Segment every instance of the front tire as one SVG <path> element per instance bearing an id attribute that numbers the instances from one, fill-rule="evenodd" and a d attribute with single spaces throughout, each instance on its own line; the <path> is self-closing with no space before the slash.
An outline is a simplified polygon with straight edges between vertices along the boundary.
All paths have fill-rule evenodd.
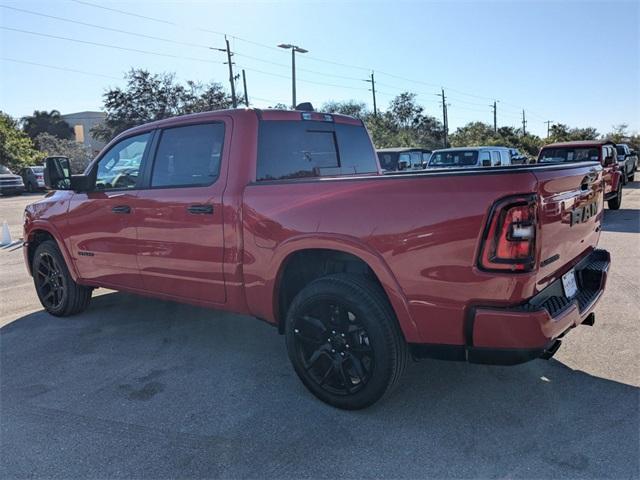
<path id="1" fill-rule="evenodd" d="M 81 312 L 87 308 L 90 302 L 92 292 L 92 288 L 79 285 L 73 279 L 67 267 L 63 257 L 56 243 L 50 239 L 39 244 L 34 254 L 32 269 L 34 283 L 39 300 L 46 311 L 52 315 L 61 317 L 73 315 Z"/>
<path id="2" fill-rule="evenodd" d="M 287 350 L 294 369 L 305 386 L 322 401 L 338 408 L 350 410 L 366 408 L 376 402 L 396 385 L 408 362 L 408 349 L 388 300 L 378 285 L 362 276 L 346 274 L 333 274 L 314 280 L 295 297 L 288 311 L 285 330 Z"/>

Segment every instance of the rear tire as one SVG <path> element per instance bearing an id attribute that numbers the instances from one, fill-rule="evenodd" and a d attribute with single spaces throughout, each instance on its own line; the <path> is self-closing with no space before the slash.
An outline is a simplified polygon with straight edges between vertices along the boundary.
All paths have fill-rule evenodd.
<path id="1" fill-rule="evenodd" d="M 634 171 L 629 175 L 628 180 L 630 182 L 634 182 L 635 180 L 635 171 Z"/>
<path id="2" fill-rule="evenodd" d="M 351 410 L 368 407 L 392 390 L 402 375 L 409 358 L 408 348 L 391 307 L 384 293 L 377 284 L 361 276 L 346 274 L 333 274 L 314 280 L 295 297 L 287 313 L 285 333 L 288 353 L 295 371 L 305 386 L 320 400 L 337 408 Z"/>
<path id="3" fill-rule="evenodd" d="M 38 245 L 33 257 L 32 270 L 34 283 L 39 300 L 46 311 L 52 315 L 61 317 L 73 315 L 84 311 L 90 303 L 92 292 L 92 288 L 79 285 L 73 279 L 67 267 L 63 257 L 55 241 L 47 240 Z"/>
<path id="4" fill-rule="evenodd" d="M 608 205 L 609 209 L 613 210 L 617 210 L 620 208 L 622 200 L 622 183 L 621 183 L 618 188 L 616 197 L 615 197 L 610 200 L 608 200 Z"/>

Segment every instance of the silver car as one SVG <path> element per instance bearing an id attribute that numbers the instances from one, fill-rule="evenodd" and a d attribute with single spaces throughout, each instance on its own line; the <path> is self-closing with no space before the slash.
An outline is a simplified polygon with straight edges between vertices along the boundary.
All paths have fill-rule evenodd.
<path id="1" fill-rule="evenodd" d="M 436 150 L 431 154 L 427 168 L 465 168 L 488 167 L 512 165 L 510 149 L 506 147 L 498 146 L 481 146 L 477 147 L 460 147 Z"/>
<path id="2" fill-rule="evenodd" d="M 626 144 L 616 144 L 616 148 L 618 164 L 620 169 L 623 174 L 623 185 L 628 181 L 634 181 L 638 160 L 637 152 L 633 150 Z"/>

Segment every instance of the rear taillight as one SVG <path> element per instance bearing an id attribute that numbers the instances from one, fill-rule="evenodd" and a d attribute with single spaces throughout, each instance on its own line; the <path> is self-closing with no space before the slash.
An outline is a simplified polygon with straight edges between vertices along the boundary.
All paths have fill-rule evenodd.
<path id="1" fill-rule="evenodd" d="M 537 223 L 536 198 L 532 195 L 506 198 L 498 201 L 492 208 L 487 225 L 484 232 L 478 263 L 480 268 L 484 270 L 492 270 L 522 272 L 531 270 L 535 267 Z"/>

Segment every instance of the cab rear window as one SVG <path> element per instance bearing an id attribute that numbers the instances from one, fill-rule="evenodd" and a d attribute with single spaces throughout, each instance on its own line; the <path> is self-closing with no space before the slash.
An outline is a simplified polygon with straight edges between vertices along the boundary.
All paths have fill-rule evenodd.
<path id="1" fill-rule="evenodd" d="M 365 128 L 361 126 L 311 121 L 262 121 L 260 125 L 258 157 L 256 177 L 257 181 L 277 180 L 355 174 L 374 173 L 378 171 L 376 156 Z"/>
<path id="2" fill-rule="evenodd" d="M 599 147 L 571 148 L 572 147 L 560 148 L 555 148 L 551 148 L 543 149 L 540 154 L 539 163 L 552 163 L 569 162 L 592 161 L 599 161 Z"/>

